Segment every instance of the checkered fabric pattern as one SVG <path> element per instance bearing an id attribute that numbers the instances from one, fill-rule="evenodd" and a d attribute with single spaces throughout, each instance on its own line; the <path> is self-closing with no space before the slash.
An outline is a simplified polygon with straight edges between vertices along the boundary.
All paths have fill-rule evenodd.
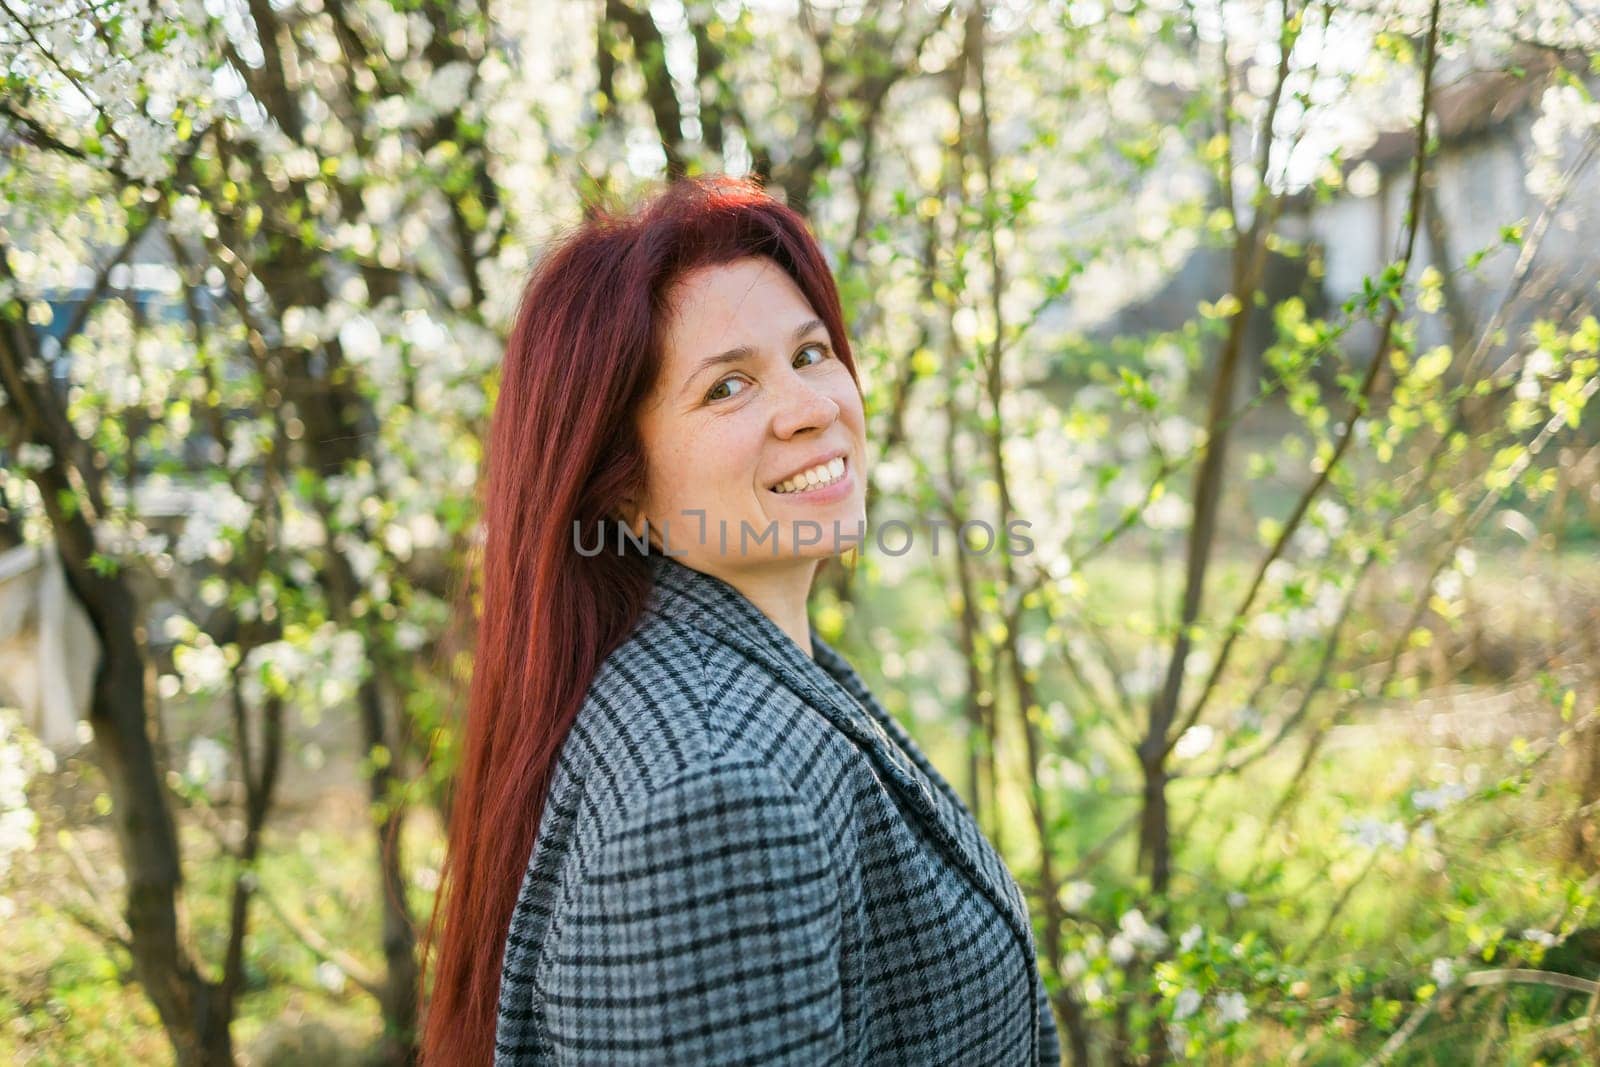
<path id="1" fill-rule="evenodd" d="M 1036 968 L 1032 929 L 1020 890 L 956 794 L 867 690 L 851 666 L 812 631 L 813 659 L 732 586 L 658 553 L 650 605 L 634 632 L 604 663 L 560 752 L 537 840 L 507 935 L 498 1012 L 495 1064 L 775 1064 L 1058 1065 L 1058 1035 Z"/>

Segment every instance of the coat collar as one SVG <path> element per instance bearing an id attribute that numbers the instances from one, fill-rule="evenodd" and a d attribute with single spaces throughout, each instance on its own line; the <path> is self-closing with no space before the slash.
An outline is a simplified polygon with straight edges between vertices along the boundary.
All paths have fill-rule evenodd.
<path id="1" fill-rule="evenodd" d="M 975 825 L 954 826 L 954 817 L 936 801 L 930 782 L 885 730 L 889 718 L 848 662 L 810 627 L 815 659 L 804 652 L 779 626 L 732 585 L 663 554 L 651 553 L 649 557 L 653 586 L 648 609 L 692 625 L 774 673 L 861 749 L 894 792 L 903 809 L 922 824 L 960 870 L 995 904 L 1030 953 L 1033 949 L 1031 923 L 1016 885 L 993 848 L 984 844 Z"/>

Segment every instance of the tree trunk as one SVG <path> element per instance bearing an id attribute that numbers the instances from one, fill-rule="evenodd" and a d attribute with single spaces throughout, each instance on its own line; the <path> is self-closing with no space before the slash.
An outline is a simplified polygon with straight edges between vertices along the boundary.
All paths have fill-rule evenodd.
<path id="1" fill-rule="evenodd" d="M 386 1028 L 381 1047 L 382 1062 L 392 1064 L 415 1063 L 419 978 L 415 933 L 406 901 L 401 846 L 405 808 L 399 801 L 394 761 L 399 749 L 388 736 L 382 690 L 376 675 L 362 683 L 358 696 L 364 740 L 369 758 L 374 751 L 386 751 L 390 756 L 373 761 L 368 779 L 379 874 L 382 912 L 382 946 L 386 967 L 380 1002 Z"/>
<path id="2" fill-rule="evenodd" d="M 142 656 L 132 636 L 135 619 L 132 598 L 116 586 L 104 588 L 96 604 L 84 599 L 101 638 L 103 659 L 94 684 L 90 721 L 94 729 L 94 754 L 110 788 L 114 826 L 127 882 L 126 913 L 134 971 L 158 1013 L 179 1065 L 232 1065 L 229 1012 L 217 1000 L 214 989 L 199 975 L 183 944 L 176 904 L 183 879 L 176 831 L 146 725 Z"/>
<path id="3" fill-rule="evenodd" d="M 177 911 L 182 875 L 179 841 L 151 735 L 145 688 L 145 656 L 136 634 L 139 624 L 137 602 L 121 573 L 103 574 L 90 564 L 97 551 L 93 524 L 101 513 L 98 482 L 70 458 L 86 452 L 46 374 L 29 373 L 44 366 L 28 324 L 8 315 L 0 324 L 0 382 L 14 417 L 5 421 L 24 439 L 51 449 L 51 461 L 35 475 L 68 585 L 90 618 L 101 649 L 88 717 L 94 731 L 93 755 L 106 778 L 111 799 L 114 830 L 127 883 L 125 912 L 135 973 L 156 1010 L 181 1066 L 232 1064 L 228 1006 L 196 968 L 185 945 Z M 5 248 L 0 245 L 0 279 L 13 282 Z"/>

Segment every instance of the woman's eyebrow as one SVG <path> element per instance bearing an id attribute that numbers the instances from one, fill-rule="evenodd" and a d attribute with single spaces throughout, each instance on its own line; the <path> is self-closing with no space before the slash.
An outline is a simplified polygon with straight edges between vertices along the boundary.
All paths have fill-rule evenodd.
<path id="1" fill-rule="evenodd" d="M 705 358 L 694 368 L 686 379 L 685 388 L 690 387 L 702 373 L 711 368 L 741 361 L 752 357 L 756 354 L 754 347 L 747 345 L 739 345 L 717 354 Z M 816 329 L 826 327 L 822 320 L 814 318 L 803 323 L 792 332 L 791 339 L 797 342 Z"/>

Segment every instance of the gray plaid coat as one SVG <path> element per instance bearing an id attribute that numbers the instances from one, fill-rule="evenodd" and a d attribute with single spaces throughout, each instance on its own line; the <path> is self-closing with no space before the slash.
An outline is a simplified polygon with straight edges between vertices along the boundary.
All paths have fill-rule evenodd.
<path id="1" fill-rule="evenodd" d="M 964 805 L 844 660 L 812 631 L 814 660 L 734 587 L 668 557 L 654 554 L 651 602 L 635 631 L 604 663 L 560 752 L 537 839 L 507 935 L 498 1009 L 495 1064 L 852 1064 L 1051 1065 L 1059 1063 L 1057 1031 L 1036 968 L 1032 929 L 1022 894 Z"/>

